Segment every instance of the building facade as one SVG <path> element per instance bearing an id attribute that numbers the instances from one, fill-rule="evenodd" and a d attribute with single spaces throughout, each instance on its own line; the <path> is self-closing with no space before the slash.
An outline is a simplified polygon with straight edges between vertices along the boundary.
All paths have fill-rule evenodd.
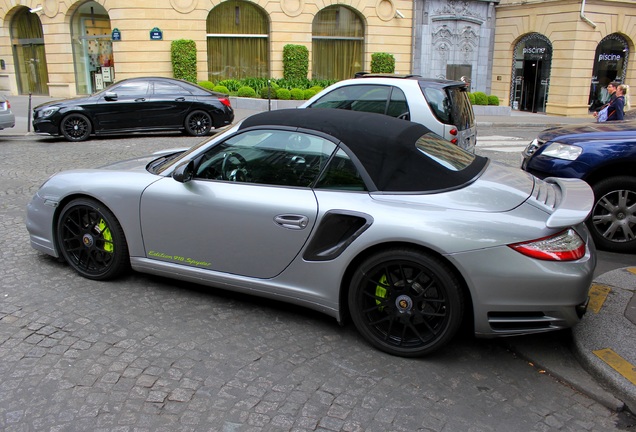
<path id="1" fill-rule="evenodd" d="M 448 0 L 415 0 L 414 41 L 414 51 L 413 72 L 427 77 L 460 80 L 463 76 L 470 85 L 471 90 L 490 93 L 495 21 L 495 7 L 500 1 L 484 0 L 458 1 Z"/>
<path id="2" fill-rule="evenodd" d="M 285 44 L 307 45 L 310 56 L 310 78 L 341 79 L 351 77 L 355 72 L 370 69 L 371 55 L 376 52 L 392 53 L 396 61 L 396 72 L 409 73 L 412 69 L 412 54 L 413 3 L 409 0 L 354 0 L 343 2 L 324 0 L 228 0 L 224 1 L 202 0 L 0 0 L 0 88 L 15 94 L 38 94 L 63 97 L 92 93 L 117 80 L 138 76 L 172 76 L 171 42 L 180 39 L 194 40 L 197 47 L 197 79 L 211 81 L 228 78 L 266 77 L 281 78 L 283 71 L 282 55 Z"/>
<path id="3" fill-rule="evenodd" d="M 588 116 L 589 112 L 601 106 L 607 99 L 606 84 L 613 81 L 629 84 L 636 83 L 636 60 L 633 54 L 636 37 L 636 3 L 632 0 L 527 0 L 502 0 L 496 8 L 495 38 L 492 77 L 492 93 L 498 96 L 504 105 L 511 105 L 511 109 L 567 116 Z"/>

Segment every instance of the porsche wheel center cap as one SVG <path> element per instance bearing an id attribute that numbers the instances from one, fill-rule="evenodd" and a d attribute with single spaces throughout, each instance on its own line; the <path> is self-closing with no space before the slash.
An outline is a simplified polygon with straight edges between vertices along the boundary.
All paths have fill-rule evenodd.
<path id="1" fill-rule="evenodd" d="M 405 295 L 400 295 L 396 300 L 396 305 L 399 311 L 403 313 L 408 312 L 412 309 L 413 305 L 413 301 L 412 300 L 409 296 Z"/>
<path id="2" fill-rule="evenodd" d="M 90 247 L 93 246 L 94 242 L 93 236 L 89 234 L 85 234 L 82 239 L 83 243 L 86 247 Z"/>

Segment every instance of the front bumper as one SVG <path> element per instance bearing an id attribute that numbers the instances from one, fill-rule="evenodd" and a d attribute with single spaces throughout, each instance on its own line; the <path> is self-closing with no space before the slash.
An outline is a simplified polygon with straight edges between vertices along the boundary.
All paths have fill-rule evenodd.
<path id="1" fill-rule="evenodd" d="M 39 251 L 52 256 L 58 258 L 59 254 L 55 246 L 53 224 L 55 212 L 58 205 L 57 201 L 48 200 L 43 198 L 36 194 L 32 199 L 27 206 L 26 228 L 30 236 L 30 243 L 33 248 Z"/>

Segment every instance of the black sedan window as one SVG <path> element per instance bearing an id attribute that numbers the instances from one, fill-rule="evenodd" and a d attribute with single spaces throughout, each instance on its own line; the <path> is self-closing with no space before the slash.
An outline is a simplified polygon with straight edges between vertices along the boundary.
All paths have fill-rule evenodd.
<path id="1" fill-rule="evenodd" d="M 220 180 L 282 186 L 309 187 L 316 179 L 336 147 L 334 143 L 318 136 L 292 131 L 270 130 L 252 130 L 232 137 L 226 141 L 213 147 L 203 155 L 195 173 L 195 179 Z"/>
<path id="2" fill-rule="evenodd" d="M 159 95 L 190 95 L 191 93 L 182 87 L 178 85 L 172 83 L 156 81 L 154 84 L 154 94 Z"/>
<path id="3" fill-rule="evenodd" d="M 112 88 L 108 90 L 114 92 L 119 96 L 126 95 L 130 96 L 133 95 L 144 95 L 148 93 L 148 89 L 149 83 L 146 81 L 136 81 L 132 82 L 126 82 Z"/>

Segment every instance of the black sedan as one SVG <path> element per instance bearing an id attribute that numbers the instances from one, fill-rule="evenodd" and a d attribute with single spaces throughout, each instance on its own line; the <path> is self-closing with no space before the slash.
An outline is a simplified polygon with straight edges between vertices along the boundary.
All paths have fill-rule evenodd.
<path id="1" fill-rule="evenodd" d="M 234 119 L 234 113 L 227 95 L 211 91 L 186 81 L 168 78 L 154 77 L 124 79 L 102 91 L 89 96 L 50 102 L 35 107 L 33 114 L 33 126 L 36 133 L 64 136 L 68 141 L 82 141 L 88 139 L 91 134 L 97 135 L 118 133 L 176 130 L 181 130 L 190 135 L 197 136 L 207 135 L 214 128 L 218 128 L 231 124 Z"/>
<path id="2" fill-rule="evenodd" d="M 636 121 L 615 121 L 603 123 L 547 129 L 528 145 L 523 154 L 522 168 L 540 178 L 551 177 L 565 177 L 582 179 L 592 186 L 595 198 L 595 203 L 587 224 L 598 248 L 615 252 L 636 253 Z"/>

